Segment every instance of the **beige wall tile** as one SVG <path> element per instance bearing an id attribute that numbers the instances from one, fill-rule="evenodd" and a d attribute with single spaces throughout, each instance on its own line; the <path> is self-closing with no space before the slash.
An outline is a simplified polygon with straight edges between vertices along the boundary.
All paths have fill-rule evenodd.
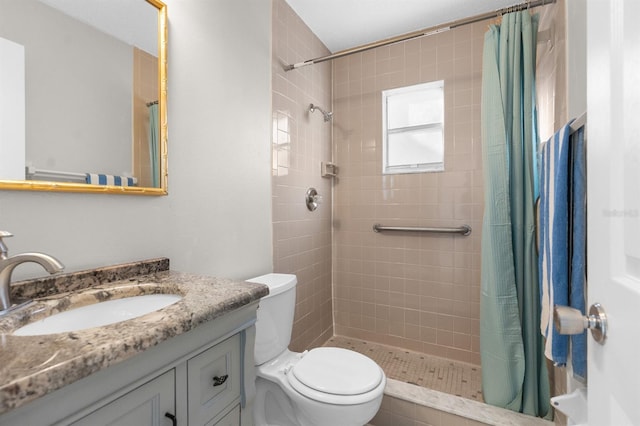
<path id="1" fill-rule="evenodd" d="M 430 353 L 446 354 L 479 364 L 479 349 L 472 344 L 479 333 L 478 311 L 473 304 L 479 299 L 480 230 L 475 228 L 471 237 L 430 235 L 374 234 L 370 227 L 377 222 L 392 225 L 425 226 L 457 226 L 465 223 L 474 226 L 481 220 L 482 202 L 482 181 L 475 185 L 475 174 L 481 175 L 481 154 L 479 143 L 481 64 L 473 53 L 482 46 L 483 31 L 476 28 L 480 23 L 430 37 L 380 48 L 334 61 L 334 158 L 340 168 L 341 178 L 334 188 L 335 213 L 341 225 L 334 230 L 334 257 L 338 270 L 347 274 L 335 274 L 334 287 L 344 303 L 336 303 L 336 329 L 357 330 L 355 323 L 343 324 L 342 308 L 350 314 L 354 302 L 365 299 L 377 319 L 372 340 L 383 343 L 392 339 Z M 435 80 L 445 79 L 445 172 L 407 175 L 381 175 L 381 90 Z M 345 293 L 340 290 L 351 285 L 351 280 L 358 276 L 374 282 L 364 293 Z"/>
<path id="2" fill-rule="evenodd" d="M 326 48 L 283 0 L 273 0 L 273 61 L 272 88 L 273 93 L 272 158 L 274 272 L 295 273 L 298 278 L 296 309 L 291 348 L 297 351 L 322 344 L 333 335 L 332 289 L 331 216 L 332 205 L 331 182 L 320 177 L 320 163 L 331 160 L 331 125 L 324 122 L 321 113 L 309 114 L 308 108 L 311 102 L 331 111 L 331 90 L 332 72 L 330 64 L 326 64 L 285 72 L 281 64 L 299 62 L 311 56 L 319 56 L 329 53 Z M 323 202 L 315 212 L 309 212 L 303 200 L 308 187 L 315 187 L 323 197 Z M 362 328 L 362 321 L 358 321 L 360 307 L 351 305 L 353 312 L 345 310 L 346 305 L 340 310 L 341 320 Z M 346 290 L 335 293 L 350 297 L 360 298 L 358 293 Z"/>

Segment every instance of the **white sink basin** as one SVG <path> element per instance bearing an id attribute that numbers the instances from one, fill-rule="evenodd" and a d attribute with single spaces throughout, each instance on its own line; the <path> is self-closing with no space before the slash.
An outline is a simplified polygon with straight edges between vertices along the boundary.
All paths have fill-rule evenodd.
<path id="1" fill-rule="evenodd" d="M 159 310 L 180 300 L 183 296 L 168 294 L 151 294 L 118 299 L 101 302 L 65 311 L 28 324 L 11 333 L 17 336 L 34 336 L 68 332 L 103 326 L 131 319 Z"/>

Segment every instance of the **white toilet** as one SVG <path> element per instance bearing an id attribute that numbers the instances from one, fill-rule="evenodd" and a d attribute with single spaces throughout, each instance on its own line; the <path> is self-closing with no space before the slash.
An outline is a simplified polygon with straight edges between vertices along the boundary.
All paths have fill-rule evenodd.
<path id="1" fill-rule="evenodd" d="M 261 299 L 257 314 L 255 350 L 256 378 L 256 393 L 254 412 L 255 426 L 326 426 L 330 425 L 351 426 L 362 426 L 372 419 L 380 407 L 386 382 L 384 372 L 374 361 L 356 352 L 339 348 L 322 347 L 299 353 L 288 351 L 294 319 L 296 276 L 288 274 L 266 274 L 246 281 L 264 284 L 269 287 L 270 294 Z"/>

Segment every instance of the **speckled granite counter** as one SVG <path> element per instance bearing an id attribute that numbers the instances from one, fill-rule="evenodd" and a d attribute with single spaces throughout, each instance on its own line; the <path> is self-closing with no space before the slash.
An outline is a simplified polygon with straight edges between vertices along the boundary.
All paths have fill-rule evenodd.
<path id="1" fill-rule="evenodd" d="M 126 264 L 17 283 L 12 291 L 13 297 L 40 298 L 36 306 L 0 319 L 0 406 L 0 414 L 21 406 L 46 394 L 129 358 L 170 338 L 189 331 L 204 323 L 256 301 L 268 293 L 267 287 L 262 285 L 170 271 L 168 259 L 156 259 L 148 261 Z M 75 293 L 81 290 L 84 295 L 75 299 L 72 305 L 79 306 L 100 300 L 152 293 L 180 294 L 184 297 L 174 304 L 155 312 L 126 321 L 102 327 L 52 335 L 25 337 L 13 336 L 10 332 L 38 316 L 29 314 L 41 309 L 63 312 L 69 304 L 68 294 L 59 294 L 69 289 Z"/>

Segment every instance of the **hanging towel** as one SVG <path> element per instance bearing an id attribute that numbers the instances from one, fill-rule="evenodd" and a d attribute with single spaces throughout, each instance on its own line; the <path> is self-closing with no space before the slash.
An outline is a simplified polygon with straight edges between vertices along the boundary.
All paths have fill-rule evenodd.
<path id="1" fill-rule="evenodd" d="M 543 145 L 540 162 L 540 242 L 539 265 L 541 288 L 541 304 L 542 308 L 540 324 L 542 333 L 545 337 L 545 356 L 557 365 L 566 365 L 568 350 L 568 336 L 559 334 L 554 326 L 553 315 L 554 305 L 569 306 L 569 266 L 570 262 L 569 251 L 569 161 L 570 151 L 569 147 L 570 123 L 568 123 Z"/>
<path id="2" fill-rule="evenodd" d="M 99 185 L 126 186 L 137 186 L 137 178 L 133 177 L 121 176 L 105 174 L 100 174 L 86 173 L 86 183 L 90 184 Z"/>
<path id="3" fill-rule="evenodd" d="M 585 298 L 586 276 L 585 268 L 586 262 L 586 157 L 583 126 L 571 135 L 570 142 L 571 146 L 572 182 L 571 205 L 572 214 L 571 229 L 571 260 L 569 306 L 581 311 L 584 316 L 586 312 L 586 302 Z M 573 376 L 585 382 L 587 370 L 587 333 L 586 329 L 583 333 L 571 336 L 571 362 L 573 369 Z"/>

